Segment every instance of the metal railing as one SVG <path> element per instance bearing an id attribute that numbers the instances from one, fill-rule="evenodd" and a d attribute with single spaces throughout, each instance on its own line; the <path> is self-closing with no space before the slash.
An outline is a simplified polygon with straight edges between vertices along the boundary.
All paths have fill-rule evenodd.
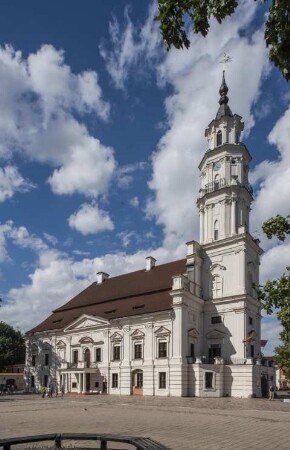
<path id="1" fill-rule="evenodd" d="M 63 441 L 67 440 L 84 441 L 100 441 L 100 450 L 107 450 L 108 448 L 107 444 L 110 442 L 114 442 L 125 443 L 131 445 L 138 450 L 170 450 L 169 448 L 149 438 L 143 437 L 125 436 L 105 434 L 64 433 L 58 434 L 48 434 L 32 436 L 10 438 L 6 439 L 0 440 L 0 447 L 4 450 L 11 450 L 12 446 L 20 444 L 29 444 L 37 442 L 54 441 L 54 448 L 62 448 Z"/>
<path id="2" fill-rule="evenodd" d="M 80 361 L 78 362 L 62 362 L 61 365 L 61 369 L 81 369 L 92 368 L 96 368 L 98 367 L 98 363 L 96 362 L 92 362 Z"/>

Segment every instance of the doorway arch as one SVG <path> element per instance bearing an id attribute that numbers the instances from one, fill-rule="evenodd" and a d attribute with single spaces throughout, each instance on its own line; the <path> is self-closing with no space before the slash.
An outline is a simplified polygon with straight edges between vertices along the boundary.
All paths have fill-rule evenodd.
<path id="1" fill-rule="evenodd" d="M 84 352 L 84 356 L 85 368 L 90 368 L 90 349 L 88 348 L 86 348 Z"/>

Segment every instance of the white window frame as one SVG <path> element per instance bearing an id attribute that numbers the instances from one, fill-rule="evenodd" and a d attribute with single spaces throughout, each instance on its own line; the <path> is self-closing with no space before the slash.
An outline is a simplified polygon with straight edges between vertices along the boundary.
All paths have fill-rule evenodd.
<path id="1" fill-rule="evenodd" d="M 133 341 L 133 352 L 132 359 L 135 360 L 143 360 L 144 352 L 144 348 L 143 341 L 137 340 L 135 341 Z M 136 345 L 140 345 L 141 347 L 141 356 L 140 358 L 136 358 L 135 355 L 135 349 Z"/>
<path id="2" fill-rule="evenodd" d="M 102 347 L 98 346 L 99 347 L 95 347 L 95 361 L 96 363 L 101 362 L 102 362 L 102 355 L 103 357 Z M 98 361 L 97 358 L 97 350 L 100 350 L 100 358 Z"/>
<path id="3" fill-rule="evenodd" d="M 112 345 L 112 361 L 116 361 L 117 362 L 122 360 L 122 353 L 121 342 L 113 342 Z M 114 354 L 114 349 L 117 348 L 118 346 L 120 350 L 119 351 L 119 359 L 115 359 Z"/>
<path id="4" fill-rule="evenodd" d="M 169 355 L 169 344 L 168 339 L 164 338 L 158 338 L 157 341 L 157 358 L 160 359 L 168 359 Z M 158 346 L 162 343 L 166 343 L 166 356 L 160 356 L 160 347 Z"/>

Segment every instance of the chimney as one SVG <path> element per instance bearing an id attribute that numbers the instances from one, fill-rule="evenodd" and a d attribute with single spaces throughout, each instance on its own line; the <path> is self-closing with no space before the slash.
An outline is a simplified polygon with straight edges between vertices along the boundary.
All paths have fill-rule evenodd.
<path id="1" fill-rule="evenodd" d="M 155 267 L 156 259 L 151 256 L 149 256 L 145 258 L 146 262 L 146 271 L 149 271 Z"/>
<path id="2" fill-rule="evenodd" d="M 108 277 L 109 279 L 109 274 L 108 274 L 104 272 L 99 272 L 95 275 L 97 275 L 97 284 L 102 284 Z"/>

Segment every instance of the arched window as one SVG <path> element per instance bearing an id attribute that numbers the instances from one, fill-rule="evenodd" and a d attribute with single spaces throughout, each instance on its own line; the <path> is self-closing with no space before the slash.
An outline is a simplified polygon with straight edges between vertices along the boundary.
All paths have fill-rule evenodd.
<path id="1" fill-rule="evenodd" d="M 236 135 L 236 143 L 239 143 L 239 140 L 240 134 L 237 130 Z"/>
<path id="2" fill-rule="evenodd" d="M 220 129 L 217 133 L 217 146 L 223 145 L 222 144 L 222 132 Z"/>
<path id="3" fill-rule="evenodd" d="M 218 240 L 219 236 L 219 224 L 218 220 L 215 220 L 214 225 L 214 240 Z"/>

